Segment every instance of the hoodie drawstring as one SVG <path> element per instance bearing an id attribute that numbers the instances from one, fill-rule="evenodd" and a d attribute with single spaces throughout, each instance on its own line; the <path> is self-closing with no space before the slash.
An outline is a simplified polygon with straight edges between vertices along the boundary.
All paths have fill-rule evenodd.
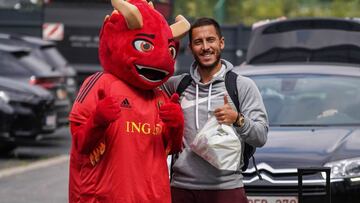
<path id="1" fill-rule="evenodd" d="M 208 113 L 208 119 L 210 117 L 209 110 L 210 112 L 211 106 L 211 98 L 212 86 L 212 82 L 209 87 L 208 98 L 208 109 L 207 107 Z"/>
<path id="2" fill-rule="evenodd" d="M 197 83 L 196 86 L 196 105 L 195 109 L 196 125 L 196 129 L 199 130 L 199 119 L 198 115 L 199 105 L 198 99 L 199 101 L 199 88 Z M 209 112 L 211 108 L 211 97 L 212 87 L 212 83 L 210 83 L 208 94 L 208 98 L 207 111 Z M 209 119 L 210 115 L 208 112 L 208 117 Z"/>
<path id="3" fill-rule="evenodd" d="M 196 106 L 195 112 L 196 116 L 195 114 L 196 118 L 196 128 L 198 131 L 199 127 L 198 114 L 198 103 L 199 97 L 198 99 L 198 94 L 199 88 L 197 83 L 196 85 L 196 103 L 195 108 Z"/>

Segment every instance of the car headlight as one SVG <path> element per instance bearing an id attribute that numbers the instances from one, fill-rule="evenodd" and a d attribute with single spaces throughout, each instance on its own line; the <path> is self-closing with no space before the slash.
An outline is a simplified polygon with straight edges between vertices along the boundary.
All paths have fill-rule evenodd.
<path id="1" fill-rule="evenodd" d="M 2 92 L 7 96 L 7 101 L 11 103 L 14 102 L 21 102 L 19 103 L 26 102 L 31 104 L 35 104 L 38 102 L 37 98 L 38 97 L 33 94 L 24 92 L 13 91 L 13 90 L 2 89 L 0 92 Z M 0 93 L 0 97 L 1 97 L 1 93 Z"/>
<path id="2" fill-rule="evenodd" d="M 73 86 L 74 86 L 76 81 L 75 80 L 74 78 L 67 78 L 66 83 L 68 84 L 66 85 Z"/>
<path id="3" fill-rule="evenodd" d="M 8 103 L 10 99 L 8 95 L 5 91 L 0 91 L 0 99 L 1 99 L 6 103 Z"/>
<path id="4" fill-rule="evenodd" d="M 342 178 L 340 179 L 347 178 L 359 178 L 360 176 L 360 156 L 359 158 L 355 158 L 342 160 L 331 162 L 325 164 L 325 167 L 330 167 L 331 169 L 331 173 L 330 177 L 331 179 L 335 179 Z M 325 179 L 325 175 L 323 175 L 324 177 Z"/>

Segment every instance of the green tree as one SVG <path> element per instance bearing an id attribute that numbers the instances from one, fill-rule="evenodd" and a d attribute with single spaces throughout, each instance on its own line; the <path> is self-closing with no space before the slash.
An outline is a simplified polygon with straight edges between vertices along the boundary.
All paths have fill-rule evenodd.
<path id="1" fill-rule="evenodd" d="M 224 24 L 234 24 L 243 23 L 249 25 L 257 21 L 270 18 L 276 18 L 281 16 L 285 16 L 289 18 L 300 17 L 360 17 L 360 0 L 270 0 L 226 0 L 224 18 Z M 214 8 L 218 0 L 175 0 L 175 14 L 182 14 L 191 19 L 203 16 L 215 17 Z"/>

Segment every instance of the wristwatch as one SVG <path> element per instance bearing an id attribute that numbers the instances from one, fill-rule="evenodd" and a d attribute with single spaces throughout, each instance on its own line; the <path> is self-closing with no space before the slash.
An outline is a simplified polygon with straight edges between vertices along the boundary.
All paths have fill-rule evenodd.
<path id="1" fill-rule="evenodd" d="M 242 113 L 238 113 L 236 120 L 233 124 L 234 126 L 239 127 L 243 127 L 245 123 L 245 119 Z"/>

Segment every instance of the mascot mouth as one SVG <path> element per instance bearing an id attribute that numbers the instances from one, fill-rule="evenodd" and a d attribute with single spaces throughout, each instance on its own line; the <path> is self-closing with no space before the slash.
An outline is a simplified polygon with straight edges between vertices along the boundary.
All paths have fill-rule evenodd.
<path id="1" fill-rule="evenodd" d="M 159 82 L 163 80 L 169 73 L 169 72 L 162 70 L 151 67 L 143 66 L 139 65 L 135 65 L 137 71 L 141 77 L 150 82 Z"/>

